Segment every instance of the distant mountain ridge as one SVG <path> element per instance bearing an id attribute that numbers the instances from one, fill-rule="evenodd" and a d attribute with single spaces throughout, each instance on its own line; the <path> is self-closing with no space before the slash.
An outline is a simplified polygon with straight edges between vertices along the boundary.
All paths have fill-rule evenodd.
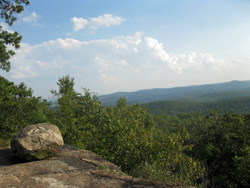
<path id="1" fill-rule="evenodd" d="M 111 105 L 115 105 L 117 101 L 120 97 L 125 97 L 129 105 L 137 103 L 142 104 L 156 101 L 169 100 L 191 100 L 203 102 L 209 102 L 228 99 L 232 98 L 245 97 L 250 96 L 250 80 L 245 81 L 241 81 L 233 80 L 234 81 L 213 84 L 197 85 L 187 86 L 183 87 L 165 88 L 146 89 L 133 92 L 118 92 L 111 94 L 98 96 L 99 100 L 105 105 L 107 106 Z"/>

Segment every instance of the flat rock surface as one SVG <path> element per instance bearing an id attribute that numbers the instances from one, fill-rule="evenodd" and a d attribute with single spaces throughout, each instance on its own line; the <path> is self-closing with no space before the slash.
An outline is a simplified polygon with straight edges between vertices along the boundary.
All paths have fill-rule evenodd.
<path id="1" fill-rule="evenodd" d="M 0 188 L 34 188 L 96 188 L 145 188 L 168 187 L 174 187 L 171 185 L 157 185 L 154 183 L 133 178 L 125 174 L 115 165 L 106 160 L 103 159 L 94 153 L 89 151 L 79 149 L 72 146 L 63 146 L 60 152 L 52 157 L 42 160 L 23 163 L 20 161 L 16 161 L 10 147 L 0 149 Z"/>

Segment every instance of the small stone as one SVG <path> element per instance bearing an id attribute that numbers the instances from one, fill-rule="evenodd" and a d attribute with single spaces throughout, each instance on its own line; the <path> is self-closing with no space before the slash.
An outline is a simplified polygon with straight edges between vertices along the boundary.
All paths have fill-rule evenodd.
<path id="1" fill-rule="evenodd" d="M 43 123 L 39 124 L 29 125 L 22 130 L 16 134 L 11 142 L 11 148 L 16 157 L 23 159 L 28 161 L 39 160 L 53 156 L 56 153 L 61 149 L 64 144 L 62 136 L 60 131 L 56 125 L 54 125 L 47 123 Z"/>

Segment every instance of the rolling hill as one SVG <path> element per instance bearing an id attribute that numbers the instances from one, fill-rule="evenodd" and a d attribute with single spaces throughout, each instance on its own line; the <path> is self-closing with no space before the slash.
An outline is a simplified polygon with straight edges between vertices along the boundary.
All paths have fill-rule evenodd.
<path id="1" fill-rule="evenodd" d="M 137 103 L 142 104 L 158 101 L 175 100 L 186 100 L 200 102 L 212 102 L 230 99 L 235 98 L 250 97 L 250 81 L 239 81 L 233 80 L 235 81 L 212 84 L 189 86 L 184 87 L 166 88 L 161 88 L 142 90 L 137 91 L 133 92 L 119 92 L 107 95 L 102 95 L 98 97 L 102 102 L 105 106 L 115 105 L 117 101 L 120 97 L 126 97 L 128 105 Z"/>

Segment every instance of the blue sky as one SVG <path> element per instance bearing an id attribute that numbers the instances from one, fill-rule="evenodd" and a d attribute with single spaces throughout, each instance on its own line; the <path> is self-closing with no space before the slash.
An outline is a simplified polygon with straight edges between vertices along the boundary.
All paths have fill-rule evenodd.
<path id="1" fill-rule="evenodd" d="M 75 89 L 80 93 L 82 86 L 99 95 L 122 91 L 134 91 L 142 89 L 159 88 L 164 88 L 225 82 L 233 80 L 250 80 L 250 0 L 108 0 L 104 1 L 100 0 L 73 0 L 69 1 L 63 0 L 44 1 L 32 0 L 21 14 L 17 15 L 18 21 L 11 27 L 7 26 L 2 19 L 1 24 L 6 30 L 19 32 L 23 37 L 21 48 L 16 51 L 16 55 L 11 59 L 12 67 L 9 73 L 0 70 L 0 74 L 17 84 L 23 82 L 34 90 L 34 96 L 51 97 L 50 90 L 57 89 L 56 83 L 60 77 L 67 74 L 75 78 Z"/>

